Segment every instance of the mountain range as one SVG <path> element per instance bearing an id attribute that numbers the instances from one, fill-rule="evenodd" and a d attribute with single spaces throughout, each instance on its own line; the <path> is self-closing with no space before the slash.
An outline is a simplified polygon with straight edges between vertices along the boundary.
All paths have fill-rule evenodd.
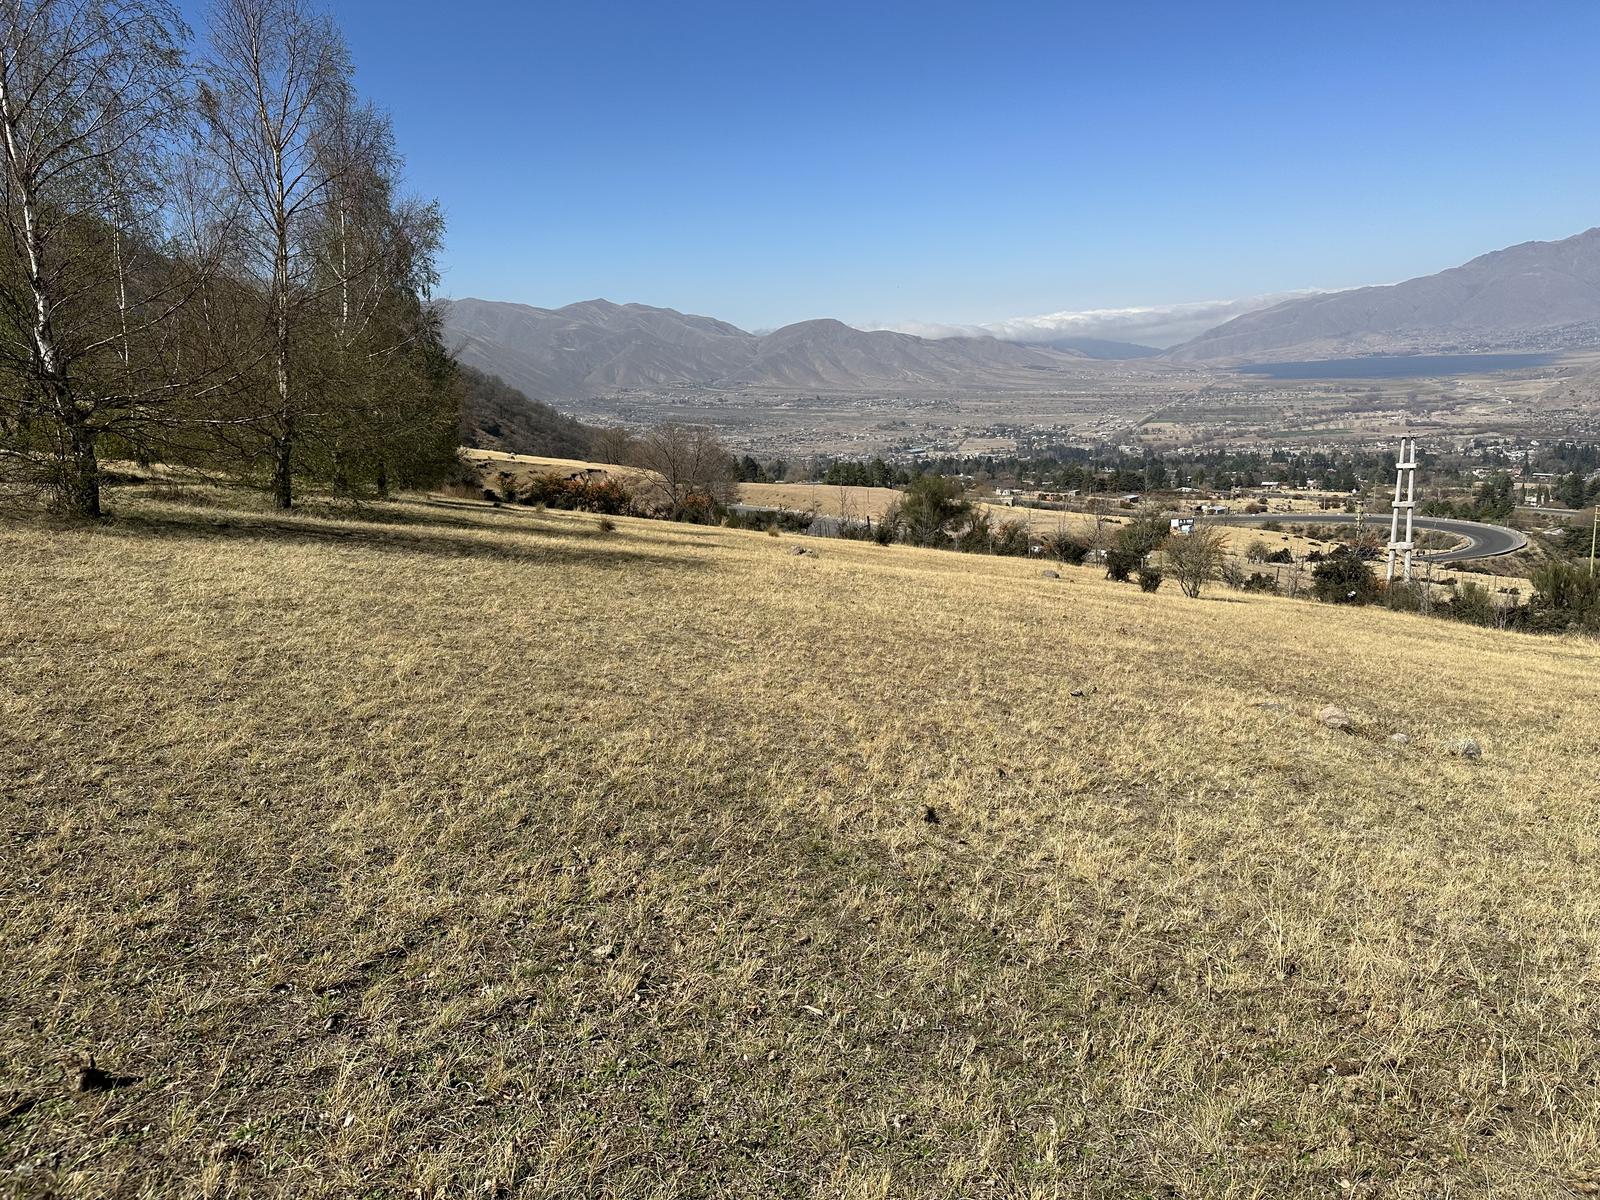
<path id="1" fill-rule="evenodd" d="M 1223 368 L 1252 362 L 1350 357 L 1380 354 L 1567 348 L 1600 345 L 1600 228 L 1559 241 L 1525 243 L 1477 257 L 1464 265 L 1403 283 L 1307 296 L 1239 316 L 1165 352 L 1123 342 L 1066 336 L 1026 343 L 979 336 L 928 338 L 884 330 L 862 331 L 832 319 L 804 321 L 762 335 L 719 320 L 650 306 L 595 299 L 555 309 L 469 298 L 443 305 L 446 339 L 462 362 L 494 375 L 533 398 L 572 402 L 632 390 L 700 389 L 902 394 L 1038 389 L 1118 368 L 1113 359 Z"/>
<path id="2" fill-rule="evenodd" d="M 1296 299 L 1237 317 L 1168 352 L 1170 362 L 1223 364 L 1255 361 L 1323 359 L 1377 354 L 1556 348 L 1600 344 L 1600 227 L 1562 240 L 1524 243 L 1476 257 L 1462 266 L 1392 285 L 1360 288 Z"/>
<path id="3" fill-rule="evenodd" d="M 578 400 L 632 389 L 659 390 L 683 387 L 845 392 L 872 390 L 902 393 L 961 388 L 1021 390 L 1046 386 L 1065 371 L 1091 363 L 1092 355 L 1077 349 L 1022 345 L 986 337 L 930 339 L 888 331 L 861 331 L 832 319 L 804 321 L 759 336 L 718 320 L 650 306 L 591 300 L 553 309 L 470 298 L 449 302 L 443 313 L 447 342 L 462 362 L 495 375 L 530 396 L 548 400 Z"/>

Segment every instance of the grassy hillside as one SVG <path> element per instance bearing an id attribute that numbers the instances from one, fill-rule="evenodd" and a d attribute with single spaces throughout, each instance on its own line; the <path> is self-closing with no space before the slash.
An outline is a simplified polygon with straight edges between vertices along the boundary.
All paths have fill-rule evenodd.
<path id="1" fill-rule="evenodd" d="M 1592 707 L 1600 649 L 1391 614 L 1220 594 L 1197 602 L 1014 561 L 629 520 L 418 502 L 290 517 L 120 495 L 118 518 L 95 528 L 0 527 L 0 1191 L 74 1196 L 1545 1196 L 1600 1187 L 1600 901 Z M 1314 714 L 1330 702 L 1350 711 L 1352 732 L 1325 729 Z"/>
<path id="2" fill-rule="evenodd" d="M 598 429 L 577 420 L 540 401 L 533 400 L 497 376 L 462 364 L 457 367 L 462 385 L 461 437 L 463 445 L 525 455 L 582 456 L 588 454 Z"/>
<path id="3" fill-rule="evenodd" d="M 802 483 L 739 483 L 736 494 L 739 503 L 860 520 L 881 518 L 902 496 L 898 489 Z M 509 454 L 500 451 L 469 449 L 463 452 L 467 461 L 475 465 L 486 486 L 494 486 L 501 471 L 523 480 L 537 475 L 564 474 L 587 468 L 605 470 L 637 488 L 639 480 L 653 477 L 649 471 L 584 460 Z M 1036 534 L 1064 533 L 1086 539 L 1095 532 L 1096 518 L 1085 512 L 1017 507 L 979 501 L 978 505 L 996 524 L 1020 521 Z M 1256 541 L 1273 550 L 1287 548 L 1302 560 L 1309 551 L 1330 549 L 1336 541 L 1244 526 L 1220 526 L 1228 552 L 1241 558 Z M 1433 567 L 1432 574 L 1435 579 L 1473 579 L 1510 560 L 1488 560 L 1469 569 Z M 1104 524 L 1112 530 L 1132 519 L 1134 512 L 1118 508 L 1104 516 Z M 1503 573 L 1526 576 L 1526 567 L 1503 565 Z M 1284 515 L 1285 526 L 1295 524 L 1293 515 Z M 1275 569 L 1256 567 L 1275 574 Z"/>

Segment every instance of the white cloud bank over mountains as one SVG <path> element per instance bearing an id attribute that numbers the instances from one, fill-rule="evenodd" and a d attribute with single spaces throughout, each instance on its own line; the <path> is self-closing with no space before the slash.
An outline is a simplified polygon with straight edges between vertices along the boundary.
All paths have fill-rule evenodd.
<path id="1" fill-rule="evenodd" d="M 1286 301 L 1324 293 L 1325 289 L 1306 289 L 1231 300 L 1211 300 L 1167 305 L 1058 312 L 973 325 L 909 322 L 869 324 L 864 328 L 885 329 L 931 338 L 987 336 L 1023 343 L 1043 343 L 1064 337 L 1091 338 L 1130 342 L 1161 348 L 1176 345 L 1236 317 Z"/>

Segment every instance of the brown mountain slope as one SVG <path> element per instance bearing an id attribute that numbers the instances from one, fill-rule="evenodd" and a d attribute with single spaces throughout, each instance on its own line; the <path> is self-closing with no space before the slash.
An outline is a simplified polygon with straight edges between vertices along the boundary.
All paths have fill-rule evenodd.
<path id="1" fill-rule="evenodd" d="M 571 401 L 625 390 L 676 387 L 757 387 L 835 391 L 959 388 L 1031 388 L 1054 374 L 1089 362 L 1085 355 L 982 338 L 929 339 L 885 331 L 862 332 L 835 320 L 806 321 L 760 336 L 723 322 L 666 309 L 596 300 L 552 310 L 469 298 L 451 303 L 445 310 L 447 340 L 462 362 L 498 376 L 532 397 Z"/>
<path id="2" fill-rule="evenodd" d="M 1172 350 L 1168 357 L 1177 362 L 1251 361 L 1322 358 L 1381 353 L 1555 348 L 1600 343 L 1600 232 L 1599 228 L 1557 242 L 1529 242 L 1480 256 L 1459 267 L 1389 286 L 1369 287 L 1293 300 L 1238 317 Z"/>

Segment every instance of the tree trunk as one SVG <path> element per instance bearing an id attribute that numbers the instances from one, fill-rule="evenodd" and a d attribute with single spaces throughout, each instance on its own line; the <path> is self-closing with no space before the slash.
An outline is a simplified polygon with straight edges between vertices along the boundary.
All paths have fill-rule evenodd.
<path id="1" fill-rule="evenodd" d="M 291 509 L 293 501 L 292 470 L 293 461 L 294 415 L 290 400 L 289 350 L 290 339 L 289 324 L 288 238 L 286 221 L 280 218 L 273 284 L 276 314 L 275 343 L 275 379 L 279 409 L 277 435 L 274 440 L 274 506 L 282 510 Z"/>
<path id="2" fill-rule="evenodd" d="M 47 398 L 60 435 L 54 471 L 57 497 L 63 508 L 77 516 L 96 517 L 100 516 L 99 473 L 92 428 L 76 401 L 57 348 L 51 315 L 53 305 L 46 289 L 44 259 L 36 181 L 31 171 L 26 170 L 19 150 L 12 95 L 4 75 L 0 73 L 0 126 L 3 130 L 10 185 L 19 202 L 26 278 L 33 310 L 31 314 L 32 368 L 35 379 Z"/>
<path id="3" fill-rule="evenodd" d="M 56 468 L 56 485 L 57 501 L 66 512 L 79 517 L 97 518 L 101 515 L 99 470 L 93 429 L 81 418 L 71 422 L 68 426 Z"/>
<path id="4" fill-rule="evenodd" d="M 380 498 L 387 498 L 389 494 L 389 487 L 386 461 L 380 457 L 377 464 L 376 487 L 377 493 Z"/>
<path id="5" fill-rule="evenodd" d="M 293 419 L 286 414 L 283 427 L 273 442 L 273 487 L 274 507 L 286 511 L 292 507 L 293 499 L 292 469 L 293 463 Z"/>

